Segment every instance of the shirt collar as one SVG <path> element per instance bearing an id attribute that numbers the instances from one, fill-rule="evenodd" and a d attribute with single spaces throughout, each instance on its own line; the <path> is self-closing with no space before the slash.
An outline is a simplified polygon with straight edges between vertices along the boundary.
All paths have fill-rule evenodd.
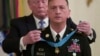
<path id="1" fill-rule="evenodd" d="M 56 36 L 57 34 L 55 30 L 54 31 L 50 25 L 51 32 L 54 40 L 55 42 L 56 40 Z M 60 33 L 59 32 L 60 37 L 60 41 L 62 39 L 66 29 L 66 25 Z"/>

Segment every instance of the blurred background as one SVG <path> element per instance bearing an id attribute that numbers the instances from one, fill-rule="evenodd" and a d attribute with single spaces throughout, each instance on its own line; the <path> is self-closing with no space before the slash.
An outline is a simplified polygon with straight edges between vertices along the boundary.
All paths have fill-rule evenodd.
<path id="1" fill-rule="evenodd" d="M 100 24 L 99 26 L 100 22 L 100 5 L 99 7 L 100 3 L 100 0 L 69 0 L 69 6 L 71 10 L 71 17 L 73 21 L 77 24 L 78 24 L 80 20 L 83 21 L 88 21 L 91 25 L 91 27 L 95 30 L 97 35 L 96 42 L 92 43 L 91 46 L 92 52 L 92 56 L 99 56 L 100 49 L 99 51 L 100 46 L 99 42 L 100 40 L 100 36 L 99 38 L 100 34 Z M 27 4 L 27 0 L 0 0 L 0 44 L 1 46 L 2 45 L 2 41 L 5 37 L 6 39 L 5 35 L 2 34 L 2 31 L 5 31 L 5 33 L 9 31 L 8 30 L 10 26 L 9 24 L 10 20 L 15 18 L 29 15 L 31 12 Z M 13 56 L 11 52 L 11 54 L 8 54 L 4 53 L 1 47 L 0 45 L 0 48 L 0 56 Z"/>

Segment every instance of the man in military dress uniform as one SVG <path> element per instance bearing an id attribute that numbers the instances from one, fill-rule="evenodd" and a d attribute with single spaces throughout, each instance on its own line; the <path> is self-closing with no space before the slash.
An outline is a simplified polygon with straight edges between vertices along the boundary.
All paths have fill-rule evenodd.
<path id="1" fill-rule="evenodd" d="M 70 16 L 70 12 L 68 4 L 68 1 L 66 0 L 49 0 L 48 7 L 48 13 L 50 20 L 50 24 L 47 28 L 42 31 L 41 36 L 41 38 L 42 36 L 41 41 L 37 42 L 35 45 L 34 47 L 33 45 L 34 54 L 32 55 L 37 56 L 91 56 L 91 52 L 88 40 L 86 38 L 88 37 L 86 36 L 85 35 L 81 33 L 77 33 L 77 30 L 73 30 L 69 27 L 67 26 L 66 21 L 69 16 Z"/>
<path id="2" fill-rule="evenodd" d="M 61 7 L 56 6 L 56 3 L 55 6 L 53 2 L 52 6 L 53 4 L 54 6 L 52 8 L 50 3 L 49 6 L 49 12 L 52 11 L 50 12 L 54 12 L 58 15 L 54 15 L 53 13 L 49 13 L 47 14 L 48 6 L 48 0 L 27 0 L 29 7 L 32 11 L 32 14 L 28 16 L 21 17 L 17 19 L 13 19 L 10 24 L 11 25 L 9 33 L 8 33 L 6 38 L 4 40 L 2 45 L 3 49 L 6 53 L 10 53 L 12 52 L 16 53 L 16 56 L 33 56 L 30 54 L 33 54 L 35 56 L 47 56 L 47 54 L 51 56 L 52 56 L 57 53 L 57 54 L 64 53 L 62 52 L 63 50 L 63 46 L 65 46 L 64 50 L 70 49 L 69 50 L 68 52 L 72 52 L 73 48 L 70 47 L 73 47 L 73 45 L 68 45 L 67 47 L 67 42 L 62 45 L 62 44 L 59 44 L 59 39 L 58 37 L 56 41 L 55 35 L 57 35 L 53 33 L 51 35 L 49 31 L 54 32 L 52 31 L 59 33 L 64 31 L 66 30 L 62 30 L 62 29 L 70 27 L 76 29 L 77 27 L 78 31 L 84 32 L 87 36 L 91 35 L 92 36 L 91 32 L 89 31 L 91 31 L 91 27 L 90 27 L 89 23 L 84 22 L 86 23 L 85 24 L 81 22 L 78 26 L 74 24 L 72 20 L 71 19 L 70 17 L 67 21 L 67 24 L 69 25 L 62 24 L 64 25 L 61 25 L 62 19 L 63 21 L 63 16 L 65 20 L 65 16 L 69 15 L 65 13 L 66 11 L 66 6 L 59 6 Z M 43 31 L 42 36 L 45 41 L 46 39 L 46 42 L 39 42 L 37 41 L 41 41 L 41 36 L 40 38 L 41 32 L 41 31 L 35 29 L 39 29 L 41 24 L 40 23 L 41 19 L 43 21 L 45 21 L 45 26 L 43 27 L 47 27 L 49 23 L 48 22 L 48 14 L 49 14 L 50 19 L 54 19 L 56 20 L 51 20 L 50 23 L 51 23 L 50 25 L 50 31 L 46 30 L 46 29 Z M 93 33 L 93 38 L 88 38 L 90 43 L 95 41 L 96 36 L 94 30 Z M 53 42 L 58 43 L 55 47 L 55 44 L 50 45 L 49 42 L 47 45 L 47 41 L 49 41 L 55 43 Z M 62 39 L 66 37 L 64 36 L 63 38 L 63 33 L 61 33 L 60 36 L 60 40 L 64 40 Z M 55 16 L 55 18 L 50 18 L 53 17 L 54 16 L 50 16 L 50 14 Z M 71 41 L 77 43 L 75 42 L 79 42 L 77 41 L 71 40 Z M 61 9 L 62 12 L 61 13 L 59 9 Z M 55 31 L 57 30 L 61 31 L 59 32 Z M 67 29 L 68 33 L 70 33 L 69 30 L 68 31 Z M 31 47 L 35 47 L 33 48 L 31 50 Z M 58 21 L 61 21 L 61 22 L 58 23 Z M 75 45 L 75 46 L 79 46 L 80 45 Z M 63 3 L 59 3 L 59 5 L 61 4 Z M 81 39 L 84 41 L 86 40 Z M 81 49 L 79 48 L 78 48 L 79 50 Z M 67 53 L 67 52 L 63 51 L 66 53 Z M 75 52 L 74 55 L 76 55 Z M 64 54 L 60 55 L 62 56 Z M 65 10 L 64 12 L 62 11 Z M 64 15 L 59 15 L 62 14 Z M 45 34 L 43 33 L 46 32 Z M 52 35 L 53 34 L 54 34 L 54 36 Z M 88 56 L 90 55 L 85 55 Z M 68 18 L 67 16 L 66 18 Z M 65 23 L 64 21 L 63 23 Z M 59 36 L 58 34 L 57 36 Z M 79 38 L 81 38 L 80 36 Z M 60 42 L 62 43 L 62 41 Z M 74 49 L 76 49 L 75 47 Z M 54 26 L 56 27 L 53 27 Z M 54 30 L 51 30 L 52 29 Z M 79 30 L 80 29 L 82 30 Z M 37 42 L 39 43 L 36 43 Z"/>

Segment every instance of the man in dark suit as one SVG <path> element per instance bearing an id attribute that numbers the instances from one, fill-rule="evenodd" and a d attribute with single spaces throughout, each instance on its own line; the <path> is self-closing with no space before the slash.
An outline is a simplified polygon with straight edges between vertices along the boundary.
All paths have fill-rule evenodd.
<path id="1" fill-rule="evenodd" d="M 50 24 L 47 28 L 42 31 L 41 35 L 42 39 L 46 40 L 45 41 L 41 41 L 36 43 L 34 47 L 34 56 L 91 56 L 91 51 L 88 40 L 87 39 L 86 40 L 87 36 L 81 33 L 80 33 L 74 32 L 75 30 L 71 30 L 71 28 L 66 24 L 66 20 L 68 20 L 70 14 L 70 10 L 68 4 L 68 0 L 49 0 L 48 5 L 48 15 L 50 20 Z M 75 33 L 71 35 L 70 39 L 69 37 L 72 32 L 73 33 L 73 32 Z M 68 37 L 69 39 L 67 40 Z M 62 44 L 64 45 L 61 45 Z"/>
<path id="2" fill-rule="evenodd" d="M 18 19 L 15 19 L 11 21 L 11 25 L 9 35 L 8 33 L 7 37 L 3 42 L 3 50 L 8 53 L 13 52 L 15 52 L 17 56 L 22 56 L 20 55 L 27 56 L 31 56 L 31 45 L 41 40 L 40 35 L 41 31 L 39 30 L 35 30 L 41 28 L 39 27 L 40 25 L 38 22 L 42 20 L 44 20 L 46 24 L 45 25 L 46 28 L 49 24 L 48 23 L 47 11 L 48 9 L 48 0 L 28 0 L 28 4 L 31 10 L 32 10 L 32 14 L 29 16 L 22 17 Z M 72 29 L 76 29 L 76 27 L 79 28 L 80 26 L 80 25 L 84 25 L 82 22 L 82 24 L 80 24 L 79 27 L 74 24 L 73 23 L 71 19 L 68 19 L 68 23 L 67 21 L 68 26 L 72 28 Z M 85 32 L 89 32 L 89 36 L 91 34 L 90 32 L 91 28 L 89 27 L 90 25 L 88 23 L 84 24 L 89 26 L 87 27 L 88 26 L 83 27 L 86 28 L 87 28 L 85 31 L 82 31 L 82 29 L 80 28 L 81 30 L 80 31 L 84 32 L 85 33 Z M 88 41 L 92 42 L 96 39 L 95 38 L 94 36 L 93 40 L 90 40 Z M 87 33 L 85 34 L 87 35 L 88 35 Z M 96 34 L 92 35 L 95 36 L 95 35 Z M 89 31 L 87 30 L 88 29 L 89 29 Z M 89 39 L 88 37 L 87 39 Z"/>

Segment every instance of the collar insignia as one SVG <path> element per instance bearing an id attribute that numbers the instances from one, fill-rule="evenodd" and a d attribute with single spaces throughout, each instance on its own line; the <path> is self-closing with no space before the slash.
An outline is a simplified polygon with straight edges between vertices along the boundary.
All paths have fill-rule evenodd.
<path id="1" fill-rule="evenodd" d="M 47 38 L 51 35 L 48 34 L 46 34 L 45 37 Z"/>

